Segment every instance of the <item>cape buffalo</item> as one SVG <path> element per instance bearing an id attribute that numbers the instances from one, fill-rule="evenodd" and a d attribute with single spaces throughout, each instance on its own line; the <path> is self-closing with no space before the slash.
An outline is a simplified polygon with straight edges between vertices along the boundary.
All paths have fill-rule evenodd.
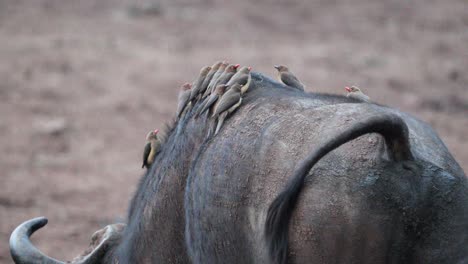
<path id="1" fill-rule="evenodd" d="M 192 115 L 197 111 L 198 103 L 172 125 L 153 164 L 142 179 L 130 204 L 126 226 L 115 224 L 94 233 L 90 248 L 72 262 L 77 263 L 358 263 L 468 263 L 468 185 L 464 172 L 429 125 L 407 114 L 385 106 L 362 102 L 342 96 L 308 93 L 285 86 L 256 72 L 240 108 L 228 118 L 217 136 L 208 137 L 211 120 L 206 113 L 197 119 Z M 11 253 L 16 263 L 62 263 L 41 253 L 29 240 L 31 234 L 46 224 L 46 218 L 36 218 L 21 224 L 13 233 L 10 240 Z"/>

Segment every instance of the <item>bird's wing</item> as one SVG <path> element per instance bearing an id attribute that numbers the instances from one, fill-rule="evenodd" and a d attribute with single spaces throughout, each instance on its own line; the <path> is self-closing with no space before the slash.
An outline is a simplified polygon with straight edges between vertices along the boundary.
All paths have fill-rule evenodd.
<path id="1" fill-rule="evenodd" d="M 245 74 L 241 74 L 243 75 L 239 75 L 236 77 L 232 77 L 232 78 L 228 83 L 228 85 L 232 85 L 236 83 L 240 84 L 241 86 L 245 85 L 248 81 L 249 75 Z"/>
<path id="2" fill-rule="evenodd" d="M 236 92 L 229 93 L 229 91 L 223 95 L 220 100 L 214 111 L 213 116 L 219 115 L 221 113 L 227 110 L 231 107 L 238 103 L 241 98 L 241 97 L 240 93 Z"/>
<path id="3" fill-rule="evenodd" d="M 191 92 L 192 91 L 186 91 L 182 93 L 179 98 L 179 104 L 176 112 L 178 117 L 179 117 L 186 105 L 190 98 Z"/>
<path id="4" fill-rule="evenodd" d="M 216 94 L 212 94 L 209 98 L 207 102 L 203 107 L 200 113 L 201 114 L 202 114 L 208 109 L 218 100 L 219 96 Z"/>
<path id="5" fill-rule="evenodd" d="M 347 97 L 352 98 L 357 100 L 366 102 L 371 103 L 371 102 L 370 98 L 366 95 L 362 93 L 352 92 L 347 94 Z"/>
<path id="6" fill-rule="evenodd" d="M 362 93 L 358 94 L 358 97 L 362 100 L 366 102 L 370 102 L 369 103 L 371 102 L 370 97 L 365 94 L 361 92 Z"/>
<path id="7" fill-rule="evenodd" d="M 238 108 L 239 108 L 242 102 L 242 97 L 240 97 L 239 101 L 227 110 L 229 114 L 233 112 Z"/>
<path id="8" fill-rule="evenodd" d="M 199 91 L 199 86 L 194 86 L 196 85 L 195 83 L 191 91 L 190 98 L 188 99 L 192 100 L 193 99 L 198 95 Z"/>
<path id="9" fill-rule="evenodd" d="M 206 91 L 209 84 L 215 73 L 210 71 L 203 81 L 200 87 L 200 93 L 202 93 Z"/>
<path id="10" fill-rule="evenodd" d="M 217 83 L 217 85 L 221 84 L 225 84 L 229 82 L 229 81 L 235 73 L 227 73 L 220 77 L 220 78 Z"/>
<path id="11" fill-rule="evenodd" d="M 195 82 L 193 83 L 191 92 L 190 96 L 190 100 L 193 100 L 198 94 L 200 92 L 201 86 L 206 76 L 207 75 L 199 75 Z"/>
<path id="12" fill-rule="evenodd" d="M 151 146 L 149 142 L 145 145 L 143 155 L 143 159 L 142 168 L 145 167 L 147 167 L 148 163 L 147 165 L 147 157 L 148 157 L 151 150 Z"/>
<path id="13" fill-rule="evenodd" d="M 238 78 L 240 78 L 241 75 L 243 75 L 243 73 L 239 71 L 235 73 L 227 83 L 228 86 L 232 85 Z"/>
<path id="14" fill-rule="evenodd" d="M 212 91 L 213 87 L 217 87 L 214 85 L 216 85 L 218 80 L 222 74 L 222 72 L 218 71 L 213 75 L 213 76 L 209 84 L 208 85 L 207 90 Z"/>
<path id="15" fill-rule="evenodd" d="M 300 82 L 296 76 L 290 73 L 285 73 L 281 75 L 281 78 L 282 82 L 288 86 L 289 86 L 303 90 L 304 89 L 304 85 Z"/>
<path id="16" fill-rule="evenodd" d="M 208 100 L 209 99 L 201 99 L 200 104 L 200 106 L 196 109 L 198 109 L 196 113 L 195 112 L 195 117 L 198 117 L 200 115 L 202 110 L 206 104 Z"/>
<path id="17" fill-rule="evenodd" d="M 203 83 L 201 92 L 199 93 L 203 92 L 202 98 L 206 98 L 211 92 L 211 88 L 210 90 L 211 86 L 210 85 L 212 81 L 213 81 L 215 76 L 214 75 L 210 78 L 211 80 L 205 83 L 205 82 Z M 205 80 L 206 82 L 206 79 Z"/>
<path id="18" fill-rule="evenodd" d="M 243 86 L 243 85 L 247 84 L 248 81 L 250 76 L 246 74 L 245 74 L 241 76 L 236 80 L 236 83 L 238 83 Z"/>

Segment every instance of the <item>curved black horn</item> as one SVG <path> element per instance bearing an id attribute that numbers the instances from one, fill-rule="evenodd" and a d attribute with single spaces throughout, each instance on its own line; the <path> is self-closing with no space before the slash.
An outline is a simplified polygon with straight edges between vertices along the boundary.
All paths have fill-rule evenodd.
<path id="1" fill-rule="evenodd" d="M 64 264 L 64 262 L 59 261 L 49 257 L 40 251 L 32 244 L 30 240 L 30 236 L 37 230 L 41 228 L 47 224 L 48 220 L 44 217 L 39 217 L 24 222 L 16 228 L 13 232 L 10 237 L 10 252 L 13 259 L 17 264 L 43 263 L 46 264 Z"/>
<path id="2" fill-rule="evenodd" d="M 65 264 L 65 263 L 49 257 L 37 249 L 30 241 L 30 237 L 34 232 L 47 224 L 48 220 L 44 217 L 39 217 L 27 221 L 18 226 L 13 232 L 10 237 L 10 252 L 13 259 L 17 264 L 29 264 L 33 263 L 50 264 Z M 83 264 L 93 264 L 102 263 L 102 260 L 110 248 L 120 241 L 125 225 L 122 223 L 108 225 L 93 234 L 89 248 L 81 255 L 80 255 L 68 263 Z"/>

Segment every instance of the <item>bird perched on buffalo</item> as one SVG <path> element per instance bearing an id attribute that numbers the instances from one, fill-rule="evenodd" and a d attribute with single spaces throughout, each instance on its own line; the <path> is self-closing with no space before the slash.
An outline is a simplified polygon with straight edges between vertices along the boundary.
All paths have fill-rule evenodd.
<path id="1" fill-rule="evenodd" d="M 207 75 L 204 79 L 200 87 L 199 93 L 200 97 L 202 97 L 207 89 L 209 85 L 209 84 L 218 70 L 220 66 L 221 66 L 223 62 L 222 61 L 218 61 L 212 65 Z"/>
<path id="2" fill-rule="evenodd" d="M 237 68 L 241 65 L 237 64 L 229 64 L 225 69 L 225 70 L 216 81 L 214 84 L 214 87 L 212 91 L 213 93 L 215 88 L 216 90 L 216 86 L 220 84 L 225 84 L 236 74 L 237 70 Z"/>
<path id="3" fill-rule="evenodd" d="M 216 88 L 214 93 L 211 94 L 205 102 L 203 106 L 199 108 L 202 109 L 195 115 L 198 116 L 202 114 L 212 106 L 221 98 L 225 91 L 225 90 L 228 86 L 225 84 L 218 84 Z"/>
<path id="4" fill-rule="evenodd" d="M 199 95 L 202 85 L 204 81 L 211 69 L 211 67 L 209 66 L 204 66 L 200 71 L 200 73 L 196 80 L 193 83 L 189 100 L 192 101 Z"/>
<path id="5" fill-rule="evenodd" d="M 227 61 L 223 61 L 216 72 L 213 76 L 205 92 L 202 97 L 203 98 L 205 98 L 213 91 L 214 85 L 222 74 L 223 74 L 226 68 L 229 64 Z"/>
<path id="6" fill-rule="evenodd" d="M 232 86 L 235 82 L 241 85 L 241 94 L 244 94 L 248 90 L 251 80 L 251 76 L 250 71 L 251 73 L 251 67 L 248 67 L 244 66 L 234 74 L 227 84 L 228 86 Z"/>
<path id="7" fill-rule="evenodd" d="M 233 112 L 240 106 L 242 102 L 241 91 L 241 85 L 237 83 L 232 85 L 229 90 L 225 92 L 218 102 L 214 109 L 212 117 L 217 119 L 216 129 L 214 133 L 216 135 L 219 131 L 223 125 L 224 121 L 229 114 Z"/>
<path id="8" fill-rule="evenodd" d="M 161 146 L 161 143 L 157 135 L 159 131 L 157 128 L 156 130 L 152 131 L 151 131 L 147 134 L 146 139 L 147 143 L 145 145 L 143 155 L 143 161 L 142 168 L 144 167 L 149 168 L 154 161 L 156 155 L 159 151 Z"/>
<path id="9" fill-rule="evenodd" d="M 369 97 L 365 94 L 356 86 L 352 86 L 350 87 L 345 87 L 346 91 L 348 92 L 347 97 L 357 99 L 357 100 L 369 103 L 371 103 L 371 101 Z"/>
<path id="10" fill-rule="evenodd" d="M 277 76 L 279 81 L 288 86 L 295 88 L 304 92 L 305 86 L 286 66 L 280 65 L 275 65 L 274 68 L 276 68 L 278 72 L 278 76 Z"/>
<path id="11" fill-rule="evenodd" d="M 179 93 L 178 98 L 178 105 L 176 113 L 176 116 L 180 118 L 180 117 L 186 106 L 189 103 L 191 94 L 191 89 L 192 85 L 190 83 L 186 83 L 182 85 L 181 90 Z"/>

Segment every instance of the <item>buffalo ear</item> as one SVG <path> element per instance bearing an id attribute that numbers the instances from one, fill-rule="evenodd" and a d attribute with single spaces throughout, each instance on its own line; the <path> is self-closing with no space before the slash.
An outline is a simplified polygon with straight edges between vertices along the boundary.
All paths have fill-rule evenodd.
<path id="1" fill-rule="evenodd" d="M 125 224 L 120 223 L 116 224 L 109 225 L 104 228 L 97 231 L 92 235 L 90 244 L 88 248 L 80 255 L 71 261 L 71 263 L 79 264 L 83 264 L 102 263 L 103 259 L 108 251 L 119 243 L 122 236 L 123 231 L 125 227 Z"/>

